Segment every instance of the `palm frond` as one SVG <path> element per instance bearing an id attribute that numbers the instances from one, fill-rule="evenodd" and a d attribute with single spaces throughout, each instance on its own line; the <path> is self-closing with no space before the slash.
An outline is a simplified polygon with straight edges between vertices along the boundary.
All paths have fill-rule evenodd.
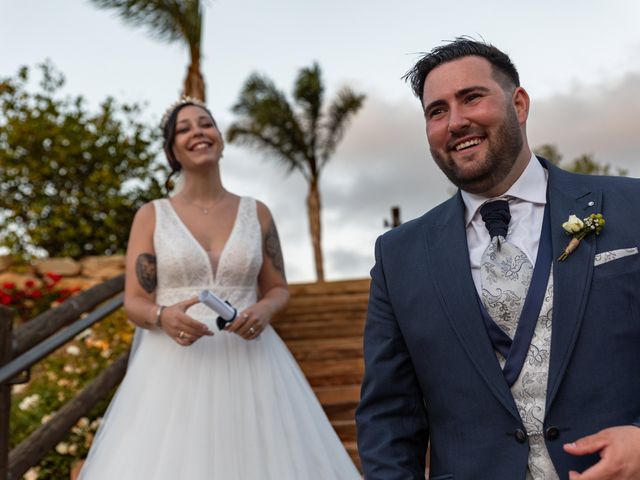
<path id="1" fill-rule="evenodd" d="M 97 8 L 115 10 L 125 22 L 135 26 L 147 25 L 152 36 L 163 41 L 172 42 L 183 40 L 189 46 L 199 46 L 201 41 L 202 15 L 201 0 L 90 0 Z"/>
<path id="2" fill-rule="evenodd" d="M 305 141 L 303 130 L 284 94 L 278 90 L 269 79 L 254 74 L 249 77 L 242 90 L 239 101 L 232 107 L 232 111 L 240 116 L 240 120 L 231 125 L 227 136 L 229 143 L 240 143 L 254 147 L 267 147 L 268 151 L 286 163 L 290 170 L 299 169 L 306 177 L 311 173 L 309 164 L 308 147 Z"/>
<path id="3" fill-rule="evenodd" d="M 321 110 L 324 98 L 324 89 L 321 76 L 321 70 L 318 64 L 314 63 L 311 67 L 301 69 L 296 80 L 294 90 L 294 99 L 301 109 L 303 113 L 303 120 L 305 123 L 305 128 L 307 140 L 307 144 L 312 152 L 315 152 L 317 138 L 318 134 L 317 130 L 321 117 Z"/>
<path id="4" fill-rule="evenodd" d="M 337 145 L 343 137 L 347 124 L 362 106 L 365 98 L 365 94 L 357 94 L 348 87 L 345 87 L 338 92 L 337 98 L 332 102 L 327 115 L 326 132 L 322 143 L 319 147 L 321 152 L 319 169 L 321 169 L 335 151 Z"/>
<path id="5" fill-rule="evenodd" d="M 306 163 L 302 161 L 281 143 L 277 143 L 278 139 L 264 135 L 258 131 L 252 130 L 248 127 L 243 126 L 238 123 L 234 123 L 227 131 L 227 139 L 230 143 L 234 143 L 254 148 L 260 150 L 265 150 L 266 155 L 274 158 L 282 163 L 286 170 L 287 175 L 297 169 L 309 181 L 309 174 L 306 168 Z"/>

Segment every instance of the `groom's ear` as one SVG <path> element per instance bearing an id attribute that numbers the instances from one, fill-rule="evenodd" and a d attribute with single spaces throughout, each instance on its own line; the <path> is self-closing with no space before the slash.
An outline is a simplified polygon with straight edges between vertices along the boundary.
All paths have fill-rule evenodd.
<path id="1" fill-rule="evenodd" d="M 527 120 L 529 111 L 530 103 L 530 99 L 528 94 L 524 88 L 520 87 L 516 87 L 512 95 L 512 103 L 516 113 L 519 123 L 521 126 L 525 124 Z"/>

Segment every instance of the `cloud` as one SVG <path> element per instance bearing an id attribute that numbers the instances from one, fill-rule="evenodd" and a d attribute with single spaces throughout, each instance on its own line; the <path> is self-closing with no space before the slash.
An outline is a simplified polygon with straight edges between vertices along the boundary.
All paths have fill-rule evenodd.
<path id="1" fill-rule="evenodd" d="M 630 176 L 640 177 L 640 163 L 638 159 L 636 140 L 640 130 L 640 97 L 636 94 L 640 89 L 640 73 L 634 72 L 617 79 L 595 85 L 587 85 L 576 83 L 569 92 L 555 95 L 537 102 L 533 99 L 528 129 L 530 142 L 533 147 L 546 143 L 555 144 L 563 155 L 564 161 L 569 161 L 584 153 L 593 154 L 597 161 L 628 169 Z"/>

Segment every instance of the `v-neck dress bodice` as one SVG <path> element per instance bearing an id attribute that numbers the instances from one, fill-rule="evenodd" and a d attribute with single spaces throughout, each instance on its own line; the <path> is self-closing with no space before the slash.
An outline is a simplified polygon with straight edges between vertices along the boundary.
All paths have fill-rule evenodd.
<path id="1" fill-rule="evenodd" d="M 216 313 L 198 303 L 186 311 L 188 315 L 208 326 L 216 335 L 203 337 L 188 347 L 181 346 L 161 330 L 138 329 L 127 372 L 106 413 L 80 475 L 80 480 L 246 480 L 355 480 L 361 478 L 291 353 L 271 326 L 266 326 L 258 340 L 247 341 L 235 334 L 216 330 Z M 204 287 L 211 290 L 241 311 L 256 302 L 258 276 L 262 263 L 262 240 L 255 200 L 242 197 L 231 234 L 221 253 L 216 274 L 211 266 L 209 257 L 166 199 L 154 201 L 156 224 L 153 241 L 157 263 L 157 304 L 171 305 L 197 295 Z"/>
<path id="2" fill-rule="evenodd" d="M 220 254 L 215 272 L 209 255 L 180 218 L 167 198 L 154 201 L 156 213 L 156 227 L 153 238 L 157 264 L 157 304 L 170 305 L 190 296 L 197 296 L 202 289 L 209 289 L 239 309 L 245 308 L 256 301 L 257 279 L 262 263 L 261 231 L 257 213 L 255 200 L 243 196 L 239 202 L 237 214 L 230 234 Z M 197 317 L 209 317 L 215 314 L 204 305 L 196 305 L 189 311 L 190 315 Z"/>

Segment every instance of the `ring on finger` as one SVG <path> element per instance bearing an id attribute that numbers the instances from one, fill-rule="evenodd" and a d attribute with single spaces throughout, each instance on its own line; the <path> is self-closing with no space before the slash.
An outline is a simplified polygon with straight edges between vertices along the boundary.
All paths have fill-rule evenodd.
<path id="1" fill-rule="evenodd" d="M 243 317 L 244 319 L 248 319 L 249 318 L 249 314 L 245 313 L 244 312 Z"/>
<path id="2" fill-rule="evenodd" d="M 185 337 L 185 332 L 181 330 L 178 334 L 178 338 L 180 339 L 184 339 Z"/>
<path id="3" fill-rule="evenodd" d="M 257 330 L 253 327 L 250 327 L 248 331 L 252 336 L 256 331 Z"/>

